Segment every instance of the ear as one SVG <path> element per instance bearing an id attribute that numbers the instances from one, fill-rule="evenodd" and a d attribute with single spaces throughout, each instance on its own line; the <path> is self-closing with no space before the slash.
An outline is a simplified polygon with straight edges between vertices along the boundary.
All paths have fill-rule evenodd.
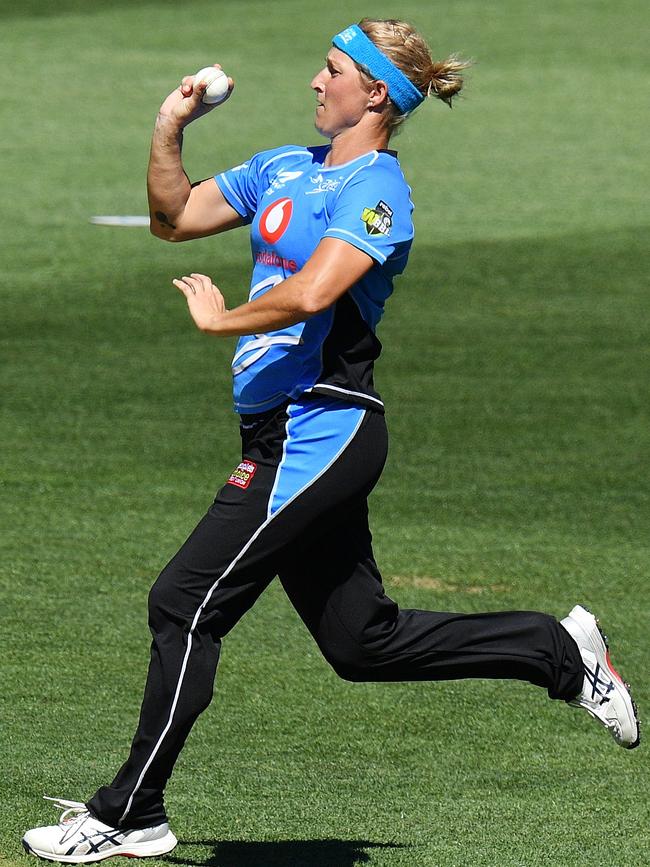
<path id="1" fill-rule="evenodd" d="M 371 88 L 368 93 L 368 107 L 374 109 L 381 108 L 388 101 L 388 85 L 382 80 L 377 80 L 372 82 Z"/>

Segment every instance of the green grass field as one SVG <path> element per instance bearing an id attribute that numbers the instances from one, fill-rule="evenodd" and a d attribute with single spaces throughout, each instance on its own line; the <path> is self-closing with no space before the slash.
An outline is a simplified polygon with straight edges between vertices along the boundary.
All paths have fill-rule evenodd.
<path id="1" fill-rule="evenodd" d="M 533 607 L 561 616 L 578 600 L 598 612 L 612 640 L 615 660 L 633 684 L 642 717 L 650 712 L 647 671 L 650 573 L 648 232 L 648 3 L 563 0 L 494 2 L 335 4 L 310 10 L 294 0 L 174 3 L 24 0 L 17 11 L 1 0 L 3 206 L 2 211 L 2 519 L 0 867 L 28 867 L 19 839 L 26 828 L 58 818 L 41 795 L 83 799 L 109 779 L 124 758 L 134 729 L 148 656 L 146 597 L 151 582 L 188 533 L 238 459 L 237 419 L 229 410 L 229 360 L 233 342 L 210 339 L 194 329 L 171 277 L 194 270 L 212 274 L 232 304 L 247 295 L 250 259 L 245 231 L 182 245 L 165 245 L 143 230 L 90 226 L 92 214 L 144 214 L 149 133 L 158 105 L 182 75 L 219 60 L 238 83 L 232 101 L 186 132 L 185 157 L 192 178 L 205 177 L 265 148 L 289 142 L 316 143 L 310 82 L 335 32 L 366 14 L 413 19 L 440 54 L 455 50 L 476 60 L 465 97 L 451 113 L 441 103 L 422 107 L 395 142 L 416 200 L 416 243 L 379 333 L 386 349 L 376 372 L 393 436 L 389 465 L 371 503 L 376 552 L 389 592 L 404 606 L 471 611 Z M 181 845 L 160 863 L 191 867 L 521 867 L 638 866 L 650 863 L 648 746 L 626 754 L 593 721 L 526 684 L 474 681 L 435 684 L 351 685 L 335 678 L 276 585 L 225 641 L 214 702 L 195 727 L 168 790 L 167 806 Z"/>

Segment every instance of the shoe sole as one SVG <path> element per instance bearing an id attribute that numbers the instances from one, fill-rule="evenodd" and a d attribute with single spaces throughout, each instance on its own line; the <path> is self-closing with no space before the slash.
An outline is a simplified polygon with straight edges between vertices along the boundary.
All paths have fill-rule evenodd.
<path id="1" fill-rule="evenodd" d="M 583 606 L 575 606 L 579 609 L 582 609 L 595 624 L 597 632 L 602 644 L 600 648 L 595 647 L 596 652 L 604 656 L 607 668 L 614 679 L 624 689 L 631 704 L 637 732 L 636 740 L 629 744 L 619 744 L 624 748 L 630 750 L 639 746 L 641 737 L 639 716 L 637 706 L 632 696 L 630 684 L 622 677 L 614 667 L 610 658 L 608 639 L 601 626 L 599 620 L 590 610 Z M 586 633 L 594 638 L 592 624 L 586 620 L 579 610 L 574 609 L 569 615 L 573 620 L 577 622 Z"/>
<path id="2" fill-rule="evenodd" d="M 118 856 L 124 857 L 139 858 L 158 856 L 166 854 L 174 849 L 178 842 L 174 834 L 170 831 L 160 839 L 116 847 L 102 852 L 94 852 L 83 855 L 60 855 L 42 851 L 31 847 L 23 838 L 22 843 L 26 852 L 42 859 L 63 863 L 91 863 Z"/>

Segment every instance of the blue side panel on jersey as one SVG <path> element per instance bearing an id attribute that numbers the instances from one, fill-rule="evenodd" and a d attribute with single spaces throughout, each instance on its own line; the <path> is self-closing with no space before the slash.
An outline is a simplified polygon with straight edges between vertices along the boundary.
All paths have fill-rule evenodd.
<path id="1" fill-rule="evenodd" d="M 355 434 L 366 412 L 361 408 L 335 399 L 323 398 L 288 405 L 287 435 L 283 456 L 269 502 L 268 515 L 272 515 L 298 493 L 312 484 L 335 460 Z"/>

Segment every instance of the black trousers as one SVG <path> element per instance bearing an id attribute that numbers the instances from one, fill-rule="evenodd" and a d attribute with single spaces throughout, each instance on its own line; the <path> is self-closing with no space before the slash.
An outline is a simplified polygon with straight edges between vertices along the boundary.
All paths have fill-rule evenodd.
<path id="1" fill-rule="evenodd" d="M 515 678 L 546 688 L 551 698 L 570 700 L 582 689 L 583 669 L 577 645 L 553 616 L 534 612 L 470 614 L 402 610 L 385 594 L 372 551 L 366 499 L 381 473 L 386 455 L 387 437 L 383 414 L 316 397 L 246 422 L 243 432 L 243 460 L 187 541 L 161 574 L 149 595 L 149 621 L 153 638 L 150 666 L 138 725 L 129 756 L 110 786 L 101 787 L 87 804 L 93 814 L 109 825 L 135 828 L 165 822 L 163 791 L 190 729 L 210 701 L 222 638 L 251 606 L 276 575 L 328 662 L 341 677 L 351 681 L 408 681 L 468 678 Z"/>

